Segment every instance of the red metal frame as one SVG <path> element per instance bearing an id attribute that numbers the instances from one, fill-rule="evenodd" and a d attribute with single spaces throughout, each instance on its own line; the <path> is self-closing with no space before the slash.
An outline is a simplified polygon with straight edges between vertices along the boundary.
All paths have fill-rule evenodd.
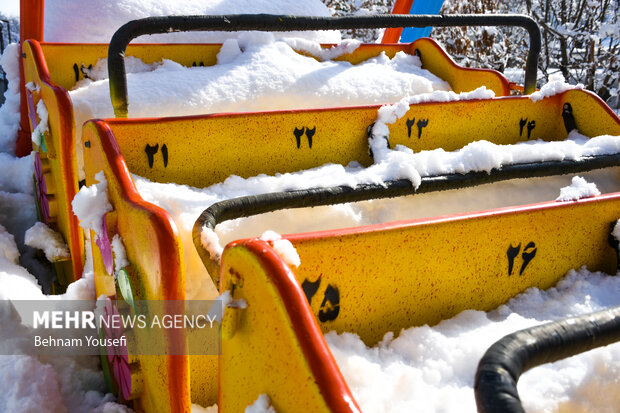
<path id="1" fill-rule="evenodd" d="M 398 43 L 402 34 L 403 28 L 387 28 L 384 33 L 381 43 L 385 44 L 388 43 Z M 392 10 L 392 14 L 409 14 L 414 1 L 415 0 L 396 0 Z"/>

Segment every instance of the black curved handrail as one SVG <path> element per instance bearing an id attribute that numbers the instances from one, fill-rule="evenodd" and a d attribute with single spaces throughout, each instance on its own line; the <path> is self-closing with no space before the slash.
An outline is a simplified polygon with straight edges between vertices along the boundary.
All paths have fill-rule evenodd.
<path id="1" fill-rule="evenodd" d="M 498 341 L 489 348 L 479 363 L 475 379 L 475 397 L 479 413 L 524 413 L 516 386 L 520 375 L 527 370 L 541 364 L 553 362 L 599 347 L 620 341 L 620 306 L 582 316 L 570 318 L 522 330 L 506 336 Z"/>
<path id="2" fill-rule="evenodd" d="M 527 178 L 569 174 L 616 166 L 620 166 L 620 154 L 586 157 L 576 160 L 548 161 L 507 165 L 498 170 L 493 170 L 489 173 L 482 171 L 476 171 L 463 174 L 451 174 L 423 177 L 419 186 L 415 188 L 409 180 L 403 179 L 386 182 L 382 185 L 376 184 L 361 184 L 353 188 L 349 186 L 340 186 L 279 192 L 234 198 L 215 203 L 201 213 L 193 227 L 192 236 L 195 247 L 202 261 L 212 278 L 216 286 L 219 286 L 219 257 L 212 257 L 202 244 L 201 237 L 204 229 L 214 230 L 218 224 L 228 220 L 256 215 L 281 209 L 311 207 L 393 197 L 476 186 L 484 184 L 519 178 Z"/>
<path id="3" fill-rule="evenodd" d="M 130 21 L 119 28 L 111 39 L 108 51 L 108 63 L 110 94 L 116 117 L 126 118 L 128 114 L 128 102 L 126 76 L 124 57 L 126 49 L 131 40 L 142 35 L 183 31 L 299 31 L 402 27 L 491 26 L 509 26 L 526 28 L 530 38 L 525 74 L 524 91 L 528 95 L 536 90 L 537 64 L 541 48 L 541 34 L 537 24 L 530 16 L 501 14 L 489 15 L 379 15 L 332 17 L 294 16 L 259 14 L 253 15 L 182 16 L 152 17 Z"/>

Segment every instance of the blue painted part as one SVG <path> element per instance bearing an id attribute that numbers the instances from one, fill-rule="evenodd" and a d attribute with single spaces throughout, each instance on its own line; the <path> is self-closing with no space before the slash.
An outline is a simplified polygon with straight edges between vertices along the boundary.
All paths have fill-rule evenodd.
<path id="1" fill-rule="evenodd" d="M 444 1 L 445 0 L 414 0 L 412 7 L 409 14 L 439 14 Z M 421 37 L 427 37 L 431 34 L 432 27 L 426 27 L 422 28 L 405 28 L 402 33 L 400 42 L 405 43 L 412 42 Z"/>

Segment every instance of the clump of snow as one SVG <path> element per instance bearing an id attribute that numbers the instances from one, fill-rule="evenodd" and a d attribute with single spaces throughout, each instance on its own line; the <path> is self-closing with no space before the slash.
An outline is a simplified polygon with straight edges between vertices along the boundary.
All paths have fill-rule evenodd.
<path id="1" fill-rule="evenodd" d="M 448 90 L 437 90 L 430 93 L 421 93 L 416 95 L 406 96 L 396 103 L 382 106 L 379 110 L 377 119 L 372 130 L 372 136 L 381 137 L 385 138 L 389 136 L 388 124 L 392 124 L 405 115 L 411 105 L 430 102 L 446 102 L 481 99 L 492 99 L 495 95 L 494 91 L 486 89 L 484 85 L 472 91 L 458 93 Z"/>
<path id="2" fill-rule="evenodd" d="M 191 413 L 218 413 L 218 408 L 217 404 L 205 408 L 197 404 L 192 404 L 191 407 Z"/>
<path id="3" fill-rule="evenodd" d="M 31 136 L 32 142 L 36 144 L 37 146 L 41 146 L 42 139 L 49 130 L 48 119 L 48 112 L 43 100 L 41 99 L 37 104 L 36 110 L 39 120 L 36 127 L 32 132 Z"/>
<path id="4" fill-rule="evenodd" d="M 0 257 L 14 264 L 18 264 L 19 255 L 20 255 L 15 242 L 14 236 L 8 232 L 6 230 L 1 224 L 0 227 Z"/>
<path id="5" fill-rule="evenodd" d="M 378 147 L 380 165 L 397 151 L 399 162 L 398 168 L 403 168 L 404 163 L 413 164 L 421 176 L 429 176 L 456 173 L 464 174 L 471 171 L 483 171 L 490 172 L 494 169 L 499 169 L 506 165 L 533 162 L 576 160 L 591 156 L 620 153 L 620 136 L 603 135 L 589 139 L 576 131 L 572 131 L 566 140 L 548 142 L 540 140 L 522 142 L 512 145 L 499 145 L 483 140 L 471 142 L 459 150 L 448 152 L 440 148 L 433 150 L 419 152 L 414 154 L 409 148 L 398 146 L 392 151 L 385 146 L 385 139 L 373 134 L 369 140 L 374 153 Z M 402 174 L 394 173 L 386 173 L 391 179 L 406 178 Z"/>
<path id="6" fill-rule="evenodd" d="M 223 319 L 227 308 L 232 308 L 245 309 L 248 305 L 246 300 L 242 299 L 233 299 L 232 294 L 230 290 L 226 290 L 217 297 L 215 299 L 214 305 L 212 306 L 207 315 L 207 318 L 211 320 L 216 320 L 219 324 Z"/>
<path id="7" fill-rule="evenodd" d="M 616 240 L 620 242 L 620 221 L 619 219 L 616 223 L 612 232 L 612 234 Z"/>
<path id="8" fill-rule="evenodd" d="M 80 221 L 80 226 L 86 230 L 92 230 L 99 234 L 101 234 L 103 218 L 105 214 L 113 209 L 107 198 L 107 181 L 103 172 L 101 171 L 94 176 L 98 183 L 88 186 L 83 186 L 73 199 L 72 204 L 73 211 Z"/>
<path id="9" fill-rule="evenodd" d="M 242 54 L 238 41 L 235 39 L 227 39 L 222 45 L 220 50 L 217 55 L 217 63 L 221 65 L 228 64 L 232 62 Z"/>
<path id="10" fill-rule="evenodd" d="M 128 260 L 126 255 L 126 251 L 121 237 L 116 233 L 112 239 L 111 246 L 114 257 L 114 277 L 116 278 L 120 270 L 130 264 Z"/>
<path id="11" fill-rule="evenodd" d="M 257 399 L 252 405 L 246 407 L 245 413 L 277 413 L 271 404 L 269 397 L 265 394 L 261 394 Z"/>
<path id="12" fill-rule="evenodd" d="M 560 189 L 560 194 L 556 200 L 559 201 L 575 201 L 583 198 L 587 198 L 600 195 L 601 193 L 598 189 L 595 183 L 589 183 L 582 177 L 576 176 L 572 178 L 572 182 L 570 186 L 564 187 Z"/>
<path id="13" fill-rule="evenodd" d="M 545 98 L 573 89 L 583 89 L 584 85 L 580 83 L 576 85 L 571 85 L 565 82 L 565 80 L 562 74 L 558 72 L 549 76 L 549 82 L 542 86 L 540 90 L 533 93 L 529 96 L 532 101 L 536 102 Z"/>
<path id="14" fill-rule="evenodd" d="M 452 91 L 435 91 L 431 93 L 424 93 L 417 95 L 404 97 L 398 103 L 382 106 L 378 111 L 377 119 L 372 127 L 369 139 L 369 146 L 375 163 L 373 167 L 384 169 L 386 174 L 392 179 L 409 179 L 414 187 L 418 187 L 424 174 L 416 167 L 416 163 L 411 156 L 415 156 L 412 150 L 406 147 L 399 145 L 393 150 L 389 148 L 389 129 L 387 125 L 395 122 L 407 113 L 410 105 L 425 102 L 446 102 L 462 100 L 483 99 L 490 99 L 494 97 L 494 92 L 483 86 L 473 91 L 457 94 Z"/>
<path id="15" fill-rule="evenodd" d="M 8 87 L 4 95 L 6 100 L 0 107 L 0 152 L 5 152 L 11 154 L 15 153 L 17 134 L 19 128 L 20 112 L 19 74 L 20 46 L 16 43 L 11 43 L 5 49 L 0 58 L 0 65 L 5 73 L 8 81 Z"/>
<path id="16" fill-rule="evenodd" d="M 204 227 L 201 232 L 201 242 L 204 247 L 209 253 L 213 260 L 219 261 L 223 252 L 223 248 L 220 243 L 219 237 L 213 229 Z"/>
<path id="17" fill-rule="evenodd" d="M 40 91 L 40 87 L 32 82 L 29 82 L 25 84 L 25 88 L 28 90 L 32 92 L 38 92 Z"/>
<path id="18" fill-rule="evenodd" d="M 310 41 L 300 38 L 290 38 L 283 40 L 294 49 L 298 51 L 305 52 L 322 61 L 333 60 L 343 55 L 352 53 L 361 45 L 360 41 L 352 39 L 345 39 L 340 43 L 328 49 L 324 49 L 316 42 Z"/>
<path id="19" fill-rule="evenodd" d="M 269 243 L 277 254 L 289 265 L 297 267 L 301 264 L 300 258 L 295 248 L 292 243 L 288 240 L 282 239 L 281 235 L 272 230 L 268 230 L 261 235 L 260 239 Z"/>
<path id="20" fill-rule="evenodd" d="M 35 248 L 43 250 L 48 261 L 53 262 L 63 259 L 68 259 L 70 255 L 69 249 L 64 240 L 61 234 L 53 230 L 44 223 L 42 222 L 38 222 L 26 231 L 25 236 L 25 244 Z"/>
<path id="21" fill-rule="evenodd" d="M 319 0 L 300 0 L 288 2 L 276 2 L 269 0 L 240 0 L 218 1 L 182 0 L 120 0 L 112 2 L 108 0 L 91 0 L 86 8 L 82 2 L 72 0 L 46 0 L 45 5 L 45 40 L 49 42 L 92 43 L 108 43 L 116 30 L 129 21 L 154 16 L 181 15 L 208 15 L 264 13 L 282 15 L 303 15 L 330 16 L 328 8 Z M 237 37 L 238 33 L 231 32 L 185 32 L 142 36 L 133 41 L 151 43 L 155 42 L 178 43 L 188 42 L 211 43 L 221 42 L 229 38 Z M 329 43 L 336 43 L 340 41 L 340 33 L 335 31 L 277 33 L 281 37 L 303 37 Z M 71 24 L 67 24 L 67 16 L 71 16 Z"/>

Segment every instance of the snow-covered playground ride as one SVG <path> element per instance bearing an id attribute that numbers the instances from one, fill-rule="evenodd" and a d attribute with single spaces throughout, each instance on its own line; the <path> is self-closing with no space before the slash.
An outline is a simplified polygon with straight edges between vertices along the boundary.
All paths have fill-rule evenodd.
<path id="1" fill-rule="evenodd" d="M 620 192 L 567 203 L 553 202 L 364 227 L 285 236 L 297 249 L 302 265 L 291 268 L 268 242 L 258 239 L 235 241 L 226 247 L 220 259 L 214 261 L 201 243 L 201 232 L 222 220 L 295 205 L 295 193 L 272 194 L 218 207 L 200 217 L 195 228 L 196 247 L 218 290 L 247 303 L 247 308 L 227 307 L 222 324 L 221 354 L 217 356 L 162 355 L 130 355 L 129 385 L 102 362 L 114 392 L 139 411 L 189 412 L 191 402 L 209 405 L 217 402 L 221 411 L 240 412 L 262 394 L 268 395 L 276 411 L 359 411 L 322 335 L 329 330 L 356 332 L 368 344 L 376 344 L 388 331 L 440 321 L 467 309 L 490 310 L 531 286 L 547 289 L 574 267 L 615 273 L 618 253 L 608 241 L 612 225 L 620 218 Z M 81 70 L 108 56 L 112 65 L 124 56 L 138 57 L 148 64 L 166 58 L 186 66 L 215 64 L 220 44 L 178 45 L 161 44 L 127 45 L 135 35 L 174 30 L 287 30 L 322 29 L 476 24 L 480 25 L 517 24 L 531 28 L 536 24 L 524 16 L 397 16 L 342 18 L 304 18 L 265 15 L 157 18 L 127 23 L 109 49 L 107 44 L 56 44 L 22 35 L 23 91 L 31 131 L 41 122 L 36 110 L 39 100 L 47 107 L 49 128 L 34 147 L 38 164 L 35 181 L 41 218 L 64 236 L 72 256 L 56 263 L 59 284 L 64 286 L 81 276 L 85 257 L 84 236 L 70 205 L 80 186 L 96 184 L 95 175 L 103 170 L 112 209 L 102 223 L 109 239 L 120 234 L 129 261 L 119 282 L 109 270 L 109 250 L 92 241 L 96 293 L 127 300 L 185 300 L 185 252 L 176 226 L 167 211 L 141 199 L 130 173 L 156 181 L 206 187 L 233 174 L 245 177 L 301 170 L 329 163 L 370 165 L 368 133 L 380 106 L 346 107 L 128 120 L 124 67 L 111 66 L 111 95 L 118 119 L 94 119 L 76 126 L 68 90 L 85 75 Z M 389 126 L 389 145 L 401 144 L 417 151 L 439 148 L 452 151 L 481 138 L 497 144 L 512 144 L 533 139 L 564 140 L 573 128 L 584 136 L 620 135 L 620 120 L 594 93 L 573 89 L 535 102 L 527 96 L 510 96 L 513 86 L 498 71 L 461 68 L 434 41 L 424 38 L 409 44 L 363 45 L 340 58 L 356 64 L 384 52 L 390 57 L 400 51 L 419 56 L 423 67 L 446 81 L 457 94 L 484 86 L 496 93 L 493 99 L 412 104 L 404 117 Z M 618 155 L 601 155 L 573 162 L 545 162 L 515 166 L 491 173 L 431 177 L 422 182 L 419 191 L 462 187 L 518 177 L 554 175 L 620 165 Z M 305 206 L 416 193 L 410 183 L 392 182 L 384 186 L 298 193 Z M 525 93 L 534 92 L 537 53 L 533 53 L 526 77 Z M 166 339 L 182 347 L 186 336 L 175 330 Z M 537 29 L 531 29 L 531 44 L 540 44 Z M 76 142 L 76 128 L 82 128 L 81 140 Z M 37 8 L 41 1 L 21 1 Z M 84 160 L 78 162 L 78 144 Z M 80 168 L 86 179 L 80 183 Z"/>

